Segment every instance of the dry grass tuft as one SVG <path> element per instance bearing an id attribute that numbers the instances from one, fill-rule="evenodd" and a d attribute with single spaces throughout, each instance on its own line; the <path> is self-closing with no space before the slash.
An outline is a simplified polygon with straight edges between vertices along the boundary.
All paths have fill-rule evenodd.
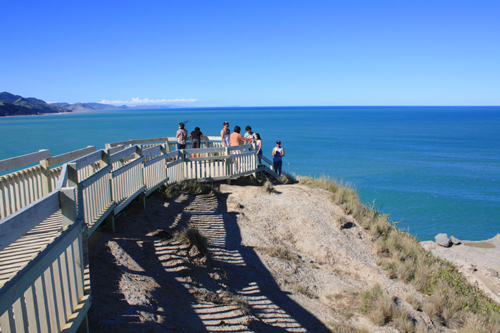
<path id="1" fill-rule="evenodd" d="M 282 247 L 275 245 L 276 246 L 260 247 L 259 247 L 254 248 L 258 251 L 265 253 L 270 256 L 273 257 L 288 261 L 293 261 L 291 262 L 298 263 L 299 261 L 299 257 Z"/>
<path id="2" fill-rule="evenodd" d="M 263 188 L 265 192 L 270 194 L 274 193 L 278 193 L 274 186 L 271 182 L 272 181 L 267 180 L 263 185 Z"/>
<path id="3" fill-rule="evenodd" d="M 215 195 L 219 196 L 220 192 L 218 188 L 209 184 L 195 181 L 184 181 L 177 184 L 165 186 L 161 186 L 159 190 L 160 195 L 162 195 L 167 202 L 180 193 L 187 193 L 195 195 L 202 194 L 207 194 L 212 193 Z"/>
<path id="4" fill-rule="evenodd" d="M 416 328 L 415 325 L 415 320 L 403 309 L 397 306 L 395 298 L 391 297 L 377 285 L 369 291 L 362 293 L 361 296 L 364 300 L 363 306 L 360 309 L 360 311 L 367 313 L 371 321 L 378 326 L 382 326 L 390 324 L 400 331 L 409 332 L 414 332 Z"/>
<path id="5" fill-rule="evenodd" d="M 202 235 L 202 233 L 196 228 L 188 227 L 184 229 L 176 232 L 172 235 L 174 240 L 182 243 L 187 243 L 190 248 L 194 246 L 204 257 L 209 257 L 208 244 L 206 237 Z"/>
<path id="6" fill-rule="evenodd" d="M 279 183 L 284 184 L 293 184 L 298 183 L 297 179 L 296 179 L 295 175 L 291 175 L 284 172 L 282 172 L 282 176 L 278 179 Z"/>
<path id="7" fill-rule="evenodd" d="M 310 290 L 309 289 L 309 288 L 303 286 L 303 285 L 298 284 L 295 284 L 291 285 L 291 287 L 294 292 L 302 294 L 308 297 L 309 298 L 313 299 L 317 298 L 317 295 Z"/>

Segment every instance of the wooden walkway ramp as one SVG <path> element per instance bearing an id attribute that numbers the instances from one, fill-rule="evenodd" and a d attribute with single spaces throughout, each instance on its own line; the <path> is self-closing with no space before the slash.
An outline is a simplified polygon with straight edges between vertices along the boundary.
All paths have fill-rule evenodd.
<path id="1" fill-rule="evenodd" d="M 108 144 L 106 149 L 96 150 L 94 146 L 52 157 L 47 150 L 0 161 L 0 172 L 29 167 L 0 176 L 0 332 L 75 332 L 79 330 L 88 331 L 86 314 L 91 303 L 88 260 L 87 239 L 105 220 L 114 226 L 114 217 L 137 198 L 145 204 L 147 196 L 164 184 L 170 185 L 187 180 L 196 181 L 214 181 L 235 179 L 262 171 L 278 179 L 278 176 L 270 167 L 257 164 L 256 151 L 251 149 L 251 144 L 231 147 L 222 147 L 218 137 L 205 137 L 204 148 L 196 149 L 173 150 L 175 144 L 171 138 L 153 138 Z"/>

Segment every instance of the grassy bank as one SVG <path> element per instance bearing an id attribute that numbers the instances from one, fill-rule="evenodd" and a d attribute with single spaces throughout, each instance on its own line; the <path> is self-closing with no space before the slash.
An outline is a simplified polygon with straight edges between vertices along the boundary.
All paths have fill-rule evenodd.
<path id="1" fill-rule="evenodd" d="M 387 215 L 380 212 L 373 206 L 366 206 L 360 200 L 356 190 L 346 184 L 338 183 L 327 177 L 318 178 L 304 177 L 296 177 L 300 184 L 315 188 L 322 188 L 332 193 L 331 199 L 342 208 L 347 215 L 352 215 L 358 223 L 362 227 L 371 235 L 375 250 L 379 258 L 377 264 L 386 270 L 391 278 L 398 279 L 413 285 L 416 289 L 424 295 L 424 302 L 409 302 L 416 310 L 426 312 L 436 327 L 443 327 L 473 332 L 486 332 L 497 331 L 500 326 L 500 306 L 486 297 L 482 291 L 472 286 L 458 271 L 451 263 L 436 257 L 421 247 L 417 238 L 396 228 L 396 223 L 390 223 Z M 392 316 L 390 311 L 394 307 L 378 289 L 361 295 L 371 304 L 385 303 L 387 310 L 381 314 L 374 313 L 370 316 L 375 323 L 380 324 L 390 323 L 399 329 L 406 331 L 421 330 L 411 325 L 411 321 L 403 320 L 404 315 Z"/>

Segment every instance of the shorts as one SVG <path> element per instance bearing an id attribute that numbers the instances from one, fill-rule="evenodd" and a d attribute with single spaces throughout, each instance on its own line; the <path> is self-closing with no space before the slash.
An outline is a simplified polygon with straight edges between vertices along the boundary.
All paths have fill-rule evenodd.
<path id="1" fill-rule="evenodd" d="M 262 148 L 257 154 L 257 155 L 262 156 L 263 155 L 262 150 Z"/>
<path id="2" fill-rule="evenodd" d="M 193 139 L 192 142 L 192 148 L 200 148 L 200 140 L 198 139 Z"/>
<path id="3" fill-rule="evenodd" d="M 274 170 L 275 172 L 281 170 L 282 168 L 282 161 L 273 161 Z"/>
<path id="4" fill-rule="evenodd" d="M 182 149 L 186 149 L 186 144 L 183 144 L 177 143 L 177 148 L 178 150 Z"/>

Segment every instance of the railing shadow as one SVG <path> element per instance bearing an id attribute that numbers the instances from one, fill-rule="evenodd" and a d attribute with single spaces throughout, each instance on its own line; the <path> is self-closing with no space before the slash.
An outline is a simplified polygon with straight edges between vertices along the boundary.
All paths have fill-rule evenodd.
<path id="1" fill-rule="evenodd" d="M 227 212 L 227 194 L 216 199 L 208 197 L 197 197 L 192 208 L 190 223 L 200 229 L 209 240 L 209 247 L 214 267 L 220 267 L 228 277 L 228 287 L 231 292 L 243 296 L 250 312 L 256 320 L 250 321 L 247 329 L 249 328 L 258 332 L 267 331 L 273 331 L 318 332 L 329 331 L 319 320 L 290 298 L 287 294 L 280 289 L 274 278 L 261 261 L 253 249 L 242 245 L 241 234 L 237 224 L 237 214 Z M 211 311 L 216 312 L 218 308 L 214 307 Z M 207 284 L 205 288 L 211 288 Z M 231 327 L 232 331 L 236 331 Z"/>
<path id="2" fill-rule="evenodd" d="M 131 207 L 130 218 L 118 220 L 116 233 L 95 232 L 89 240 L 91 283 L 93 302 L 88 315 L 90 332 L 204 332 L 207 330 L 191 305 L 196 300 L 177 279 L 182 272 L 170 272 L 166 271 L 157 255 L 157 244 L 163 240 L 158 236 L 146 236 L 155 228 L 167 229 L 171 227 L 182 228 L 187 224 L 188 217 L 184 215 L 172 217 L 161 204 L 155 204 L 154 212 L 147 210 L 143 211 L 136 207 Z M 143 282 L 144 289 L 128 290 L 126 285 L 127 279 Z M 109 248 L 113 245 L 119 249 L 112 252 Z M 156 223 L 159 215 L 162 223 Z M 188 205 L 192 198 L 182 204 Z M 135 284 L 130 284 L 131 289 Z M 138 223 L 148 221 L 148 223 Z"/>
<path id="3" fill-rule="evenodd" d="M 121 331 L 126 332 L 139 331 L 158 332 L 173 331 L 198 332 L 226 330 L 233 332 L 246 332 L 250 329 L 256 332 L 329 332 L 322 322 L 283 292 L 252 247 L 242 246 L 242 237 L 237 222 L 237 214 L 227 212 L 227 194 L 217 197 L 210 195 L 187 196 L 181 203 L 172 203 L 169 211 L 158 198 L 148 200 L 147 210 L 133 208 L 127 221 L 117 221 L 117 234 L 99 233 L 91 236 L 101 238 L 94 240 L 101 245 L 91 244 L 91 269 L 93 305 L 89 313 L 90 331 L 95 332 Z M 183 251 L 175 241 L 165 242 L 159 235 L 168 236 L 171 231 L 184 229 L 188 224 L 197 227 L 208 238 L 211 257 L 204 268 L 194 264 L 193 257 L 187 258 L 179 254 Z M 199 297 L 196 293 L 201 290 L 213 295 L 219 294 L 223 288 L 244 298 L 248 313 L 235 304 L 213 302 Z M 151 282 L 145 290 L 124 290 L 124 278 Z M 151 236 L 153 229 L 161 229 L 168 232 Z M 225 275 L 224 281 L 213 279 L 214 274 Z M 119 247 L 120 251 L 109 251 L 112 246 Z M 257 320 L 249 320 L 248 312 Z M 179 213 L 173 217 L 172 208 Z"/>

